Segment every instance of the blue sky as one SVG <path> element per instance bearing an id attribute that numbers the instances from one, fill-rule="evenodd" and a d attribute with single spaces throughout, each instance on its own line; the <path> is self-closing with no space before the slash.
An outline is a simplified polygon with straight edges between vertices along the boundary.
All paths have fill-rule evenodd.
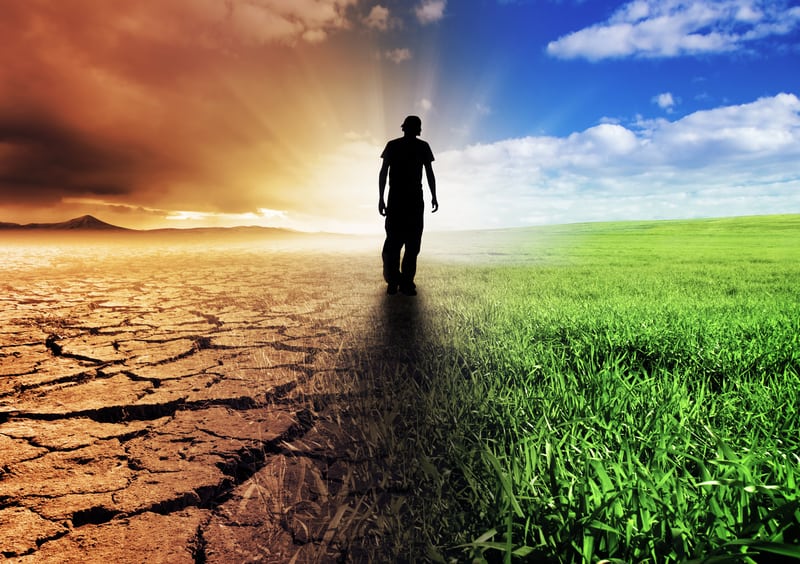
<path id="1" fill-rule="evenodd" d="M 88 0 L 6 3 L 0 29 L 6 47 L 0 56 L 0 221 L 48 221 L 89 213 L 129 227 L 264 225 L 312 230 L 381 233 L 382 223 L 377 211 L 377 172 L 384 143 L 398 135 L 405 114 L 419 114 L 436 157 L 440 210 L 426 221 L 429 229 L 474 229 L 591 221 L 680 218 L 800 212 L 800 2 L 735 0 L 459 0 L 118 0 L 113 6 Z"/>
<path id="2" fill-rule="evenodd" d="M 598 37 L 611 18 L 631 4 L 616 2 L 548 3 L 508 4 L 480 11 L 495 27 L 494 32 L 484 32 L 484 38 L 493 54 L 481 62 L 487 69 L 499 63 L 504 73 L 489 103 L 496 112 L 497 129 L 490 130 L 495 139 L 533 134 L 568 135 L 610 119 L 629 124 L 641 117 L 678 119 L 693 112 L 730 104 L 742 104 L 783 92 L 798 92 L 800 73 L 789 72 L 798 63 L 800 30 L 796 18 L 793 34 L 768 36 L 762 41 L 741 41 L 715 50 L 668 53 L 670 40 L 680 42 L 681 36 L 665 37 L 663 49 L 650 52 L 633 46 L 607 58 L 592 44 L 592 31 L 597 36 L 598 49 L 610 42 Z M 568 51 L 565 45 L 571 36 L 587 33 L 586 44 Z M 452 29 L 454 35 L 473 36 L 480 23 L 473 20 L 467 30 Z M 469 50 L 467 41 L 450 55 L 456 60 Z M 676 19 L 684 6 L 677 5 L 672 13 Z M 658 97 L 667 94 L 661 106 L 657 103 Z M 687 6 L 699 6 L 700 2 L 688 2 Z M 462 19 L 453 15 L 454 23 Z M 659 32 L 653 25 L 653 36 Z M 497 44 L 492 48 L 492 35 Z"/>
<path id="3" fill-rule="evenodd" d="M 471 1 L 437 3 L 445 8 L 436 24 L 410 30 L 400 29 L 381 38 L 385 45 L 408 45 L 415 56 L 405 64 L 416 68 L 416 74 L 424 74 L 435 58 L 439 92 L 434 102 L 439 111 L 429 117 L 451 119 L 449 112 L 469 112 L 464 103 L 481 103 L 487 112 L 470 139 L 483 142 L 527 135 L 568 135 L 609 120 L 630 124 L 641 118 L 668 118 L 673 121 L 693 112 L 733 104 L 745 104 L 761 97 L 800 90 L 800 73 L 790 72 L 800 63 L 800 8 L 778 2 L 661 2 Z M 622 45 L 615 51 L 610 46 L 614 36 L 624 33 L 613 28 L 622 13 L 640 5 L 640 19 L 626 18 L 643 29 L 638 44 Z M 681 46 L 691 34 L 703 37 L 724 33 L 729 37 L 694 48 Z M 693 23 L 691 11 L 700 12 L 703 5 L 710 14 Z M 751 22 L 735 20 L 738 12 L 750 15 Z M 439 143 L 450 143 L 445 131 Z M 762 20 L 754 20 L 760 7 Z M 761 38 L 746 39 L 749 33 Z M 766 29 L 783 24 L 782 29 Z"/>
<path id="4" fill-rule="evenodd" d="M 472 205 L 460 210 L 460 219 L 487 226 L 605 220 L 717 216 L 800 211 L 798 153 L 800 70 L 800 8 L 796 3 L 737 1 L 542 2 L 428 2 L 444 8 L 435 27 L 425 26 L 409 39 L 414 53 L 435 52 L 437 76 L 425 122 L 450 124 L 448 129 L 426 132 L 435 146 L 444 147 L 444 202 L 448 185 L 466 188 Z M 430 61 L 425 55 L 409 60 L 422 75 Z M 402 41 L 401 31 L 389 40 Z M 452 169 L 468 169 L 461 175 Z"/>

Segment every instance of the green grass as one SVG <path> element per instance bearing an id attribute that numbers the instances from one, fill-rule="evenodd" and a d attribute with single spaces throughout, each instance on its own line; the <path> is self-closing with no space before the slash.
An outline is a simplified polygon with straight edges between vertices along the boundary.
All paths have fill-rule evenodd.
<path id="1" fill-rule="evenodd" d="M 391 466 L 395 495 L 390 507 L 399 524 L 392 549 L 398 559 L 442 561 L 628 562 L 757 561 L 765 554 L 800 558 L 800 392 L 800 215 L 713 220 L 592 224 L 497 232 L 466 262 L 434 245 L 419 271 L 419 312 L 403 317 L 392 305 L 377 322 L 390 335 L 384 344 L 363 351 L 361 379 L 372 388 L 367 414 L 372 436 L 385 455 L 379 464 Z M 405 356 L 387 353 L 393 342 L 404 338 L 414 346 Z"/>

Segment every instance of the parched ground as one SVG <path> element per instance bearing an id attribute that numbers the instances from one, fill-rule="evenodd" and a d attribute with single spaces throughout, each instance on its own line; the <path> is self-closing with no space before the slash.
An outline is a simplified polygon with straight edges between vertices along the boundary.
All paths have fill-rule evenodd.
<path id="1" fill-rule="evenodd" d="M 0 559 L 18 563 L 110 562 L 189 563 L 360 561 L 381 539 L 383 525 L 366 462 L 372 456 L 351 411 L 360 393 L 354 379 L 353 350 L 379 329 L 376 316 L 384 299 L 377 255 L 315 254 L 246 247 L 115 246 L 0 247 L 4 268 L 0 296 Z"/>

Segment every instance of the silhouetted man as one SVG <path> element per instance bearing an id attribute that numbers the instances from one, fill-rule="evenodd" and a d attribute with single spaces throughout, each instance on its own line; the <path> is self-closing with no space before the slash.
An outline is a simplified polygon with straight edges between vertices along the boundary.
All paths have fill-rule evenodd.
<path id="1" fill-rule="evenodd" d="M 416 269 L 417 256 L 420 250 L 423 227 L 424 205 L 422 183 L 423 167 L 432 198 L 432 212 L 438 211 L 435 179 L 432 167 L 433 156 L 429 143 L 417 138 L 421 133 L 421 119 L 416 116 L 407 116 L 401 127 L 405 136 L 388 142 L 381 156 L 383 162 L 379 175 L 379 213 L 386 218 L 385 222 L 386 238 L 382 251 L 384 280 L 388 283 L 387 294 L 395 294 L 399 290 L 406 295 L 416 295 L 414 280 Z M 387 177 L 389 181 L 388 206 L 384 199 Z M 404 249 L 401 268 L 400 253 Z"/>

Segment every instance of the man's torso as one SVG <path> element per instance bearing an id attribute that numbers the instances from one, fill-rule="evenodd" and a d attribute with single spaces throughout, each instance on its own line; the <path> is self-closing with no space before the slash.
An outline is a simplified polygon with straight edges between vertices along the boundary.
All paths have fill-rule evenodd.
<path id="1" fill-rule="evenodd" d="M 428 143 L 415 137 L 401 137 L 388 142 L 381 156 L 389 165 L 389 185 L 388 208 L 392 208 L 422 205 L 422 175 L 425 164 L 432 162 L 434 158 Z"/>

